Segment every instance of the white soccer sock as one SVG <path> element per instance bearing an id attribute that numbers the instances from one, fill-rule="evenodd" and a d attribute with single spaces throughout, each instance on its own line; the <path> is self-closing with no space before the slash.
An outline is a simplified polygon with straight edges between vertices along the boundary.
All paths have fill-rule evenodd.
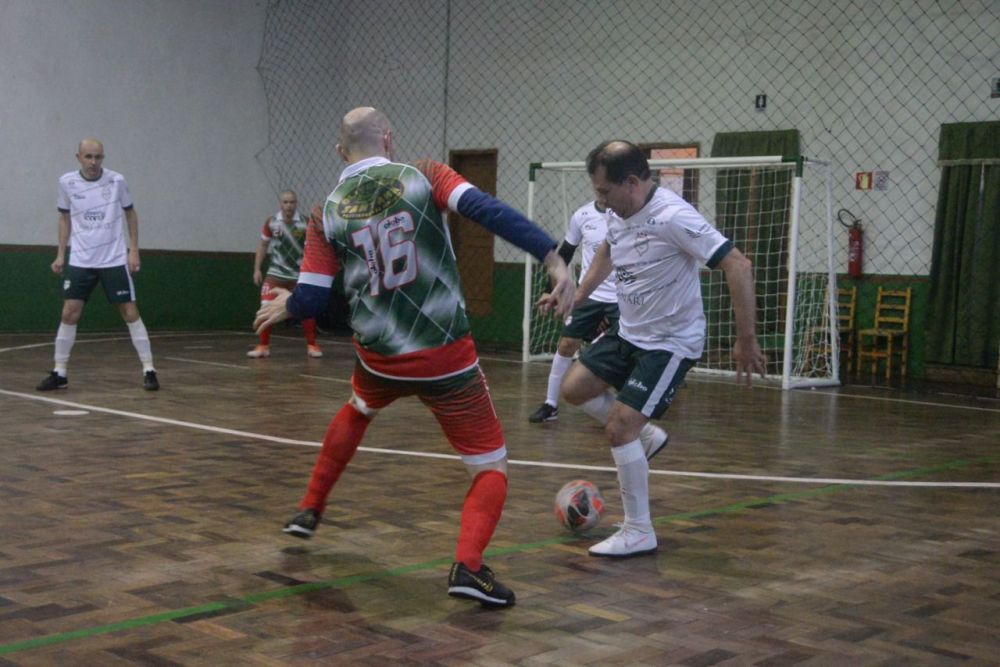
<path id="1" fill-rule="evenodd" d="M 67 373 L 68 360 L 76 338 L 77 324 L 70 324 L 60 323 L 55 340 L 54 365 L 54 370 L 61 376 L 65 377 Z"/>
<path id="2" fill-rule="evenodd" d="M 606 390 L 596 397 L 584 403 L 579 406 L 584 412 L 598 421 L 602 424 L 606 424 L 610 410 L 615 398 L 610 390 Z"/>
<path id="3" fill-rule="evenodd" d="M 144 372 L 155 370 L 153 363 L 153 357 L 147 330 L 141 318 L 135 321 L 127 323 L 133 345 L 138 354 L 143 367 Z"/>
<path id="4" fill-rule="evenodd" d="M 649 504 L 648 476 L 649 468 L 641 442 L 637 439 L 624 445 L 612 448 L 612 454 L 617 468 L 626 525 L 645 531 L 652 531 Z"/>
<path id="5" fill-rule="evenodd" d="M 547 393 L 545 402 L 554 407 L 558 406 L 560 391 L 562 380 L 567 371 L 573 363 L 573 357 L 565 357 L 556 352 L 552 362 L 548 379 Z"/>

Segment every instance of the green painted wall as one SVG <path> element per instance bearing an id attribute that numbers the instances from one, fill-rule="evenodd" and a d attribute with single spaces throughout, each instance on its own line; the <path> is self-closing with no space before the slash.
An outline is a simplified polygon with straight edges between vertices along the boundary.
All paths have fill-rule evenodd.
<path id="1" fill-rule="evenodd" d="M 249 330 L 258 304 L 258 290 L 251 282 L 253 253 L 213 253 L 146 251 L 143 255 L 143 268 L 136 278 L 138 302 L 144 321 L 151 330 Z M 55 253 L 53 248 L 18 246 L 0 246 L 0 266 L 12 285 L 0 299 L 0 332 L 54 332 L 57 326 L 61 304 L 60 280 L 48 270 Z M 470 318 L 477 345 L 483 352 L 520 349 L 523 300 L 523 265 L 497 263 L 494 267 L 494 300 L 490 315 Z M 873 276 L 854 281 L 842 276 L 839 280 L 840 286 L 858 285 L 857 326 L 861 329 L 872 325 L 878 286 L 897 288 L 912 287 L 908 375 L 917 380 L 925 375 L 924 349 L 929 282 L 925 276 Z M 116 309 L 108 304 L 99 288 L 94 294 L 81 322 L 81 331 L 115 330 L 123 326 Z"/>
<path id="2" fill-rule="evenodd" d="M 259 290 L 252 282 L 253 253 L 212 253 L 145 251 L 142 255 L 142 269 L 135 277 L 138 305 L 144 321 L 150 330 L 249 330 L 259 303 Z M 0 250 L 0 266 L 12 285 L 0 299 L 0 332 L 56 331 L 62 302 L 60 278 L 51 273 L 49 266 L 55 255 L 54 248 L 3 246 Z M 80 324 L 80 331 L 101 331 L 118 329 L 124 326 L 116 307 L 109 305 L 99 286 L 91 297 Z"/>

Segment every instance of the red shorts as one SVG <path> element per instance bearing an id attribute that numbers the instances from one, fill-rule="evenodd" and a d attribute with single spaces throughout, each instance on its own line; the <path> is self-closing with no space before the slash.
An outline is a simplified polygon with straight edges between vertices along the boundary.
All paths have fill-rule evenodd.
<path id="1" fill-rule="evenodd" d="M 262 282 L 260 292 L 260 297 L 262 301 L 269 301 L 274 299 L 276 295 L 272 294 L 272 290 L 277 287 L 283 288 L 290 291 L 294 289 L 296 285 L 296 281 L 289 281 L 271 276 L 265 276 Z"/>
<path id="2" fill-rule="evenodd" d="M 401 397 L 416 396 L 431 410 L 453 448 L 464 457 L 477 457 L 486 455 L 483 462 L 497 460 L 497 456 L 487 456 L 505 448 L 505 442 L 501 426 L 495 411 L 484 375 L 478 366 L 453 377 L 427 381 L 402 381 L 374 375 L 357 362 L 352 378 L 352 387 L 356 395 L 371 409 L 381 409 Z"/>

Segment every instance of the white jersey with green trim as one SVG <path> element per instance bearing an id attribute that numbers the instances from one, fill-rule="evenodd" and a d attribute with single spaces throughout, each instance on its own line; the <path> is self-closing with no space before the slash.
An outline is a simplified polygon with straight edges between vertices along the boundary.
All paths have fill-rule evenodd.
<path id="1" fill-rule="evenodd" d="M 69 214 L 71 223 L 69 265 L 85 268 L 103 268 L 125 265 L 128 257 L 123 210 L 133 207 L 133 203 L 127 183 L 122 175 L 109 169 L 103 169 L 100 177 L 93 181 L 86 180 L 79 171 L 68 172 L 59 178 L 57 206 L 60 212 Z"/>
<path id="2" fill-rule="evenodd" d="M 641 348 L 667 350 L 691 359 L 698 359 L 703 353 L 706 323 L 703 310 L 699 272 L 729 241 L 695 209 L 671 190 L 657 188 L 652 197 L 638 212 L 626 219 L 611 215 L 607 237 L 610 247 L 620 311 L 619 336 Z"/>
<path id="3" fill-rule="evenodd" d="M 574 246 L 581 247 L 581 267 L 580 276 L 586 275 L 588 269 L 595 255 L 597 249 L 603 242 L 607 235 L 609 212 L 597 210 L 595 201 L 591 201 L 574 212 L 570 219 L 565 238 L 566 242 Z M 614 275 L 610 275 L 587 297 L 591 300 L 607 303 L 614 303 L 617 299 Z"/>

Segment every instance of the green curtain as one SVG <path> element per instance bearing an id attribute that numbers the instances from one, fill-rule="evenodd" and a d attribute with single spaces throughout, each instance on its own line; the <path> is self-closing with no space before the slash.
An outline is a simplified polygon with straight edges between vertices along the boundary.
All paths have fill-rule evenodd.
<path id="1" fill-rule="evenodd" d="M 946 124 L 941 127 L 939 143 L 939 160 L 942 170 L 936 213 L 928 308 L 927 357 L 928 363 L 997 369 L 1000 340 L 1000 121 L 991 122 Z"/>
<path id="2" fill-rule="evenodd" d="M 716 227 L 726 236 L 750 259 L 755 268 L 755 279 L 758 284 L 775 283 L 782 288 L 768 291 L 767 297 L 758 295 L 759 334 L 763 346 L 772 349 L 781 347 L 784 333 L 784 300 L 780 295 L 785 293 L 788 228 L 793 174 L 791 170 L 778 171 L 756 168 L 719 169 L 716 180 Z M 711 157 L 722 157 L 780 155 L 791 160 L 800 156 L 800 137 L 797 129 L 771 131 L 718 133 L 713 140 Z M 729 337 L 734 334 L 728 291 L 724 282 L 712 280 L 706 285 L 708 296 L 720 299 L 723 315 L 719 321 L 709 323 L 710 333 Z"/>

